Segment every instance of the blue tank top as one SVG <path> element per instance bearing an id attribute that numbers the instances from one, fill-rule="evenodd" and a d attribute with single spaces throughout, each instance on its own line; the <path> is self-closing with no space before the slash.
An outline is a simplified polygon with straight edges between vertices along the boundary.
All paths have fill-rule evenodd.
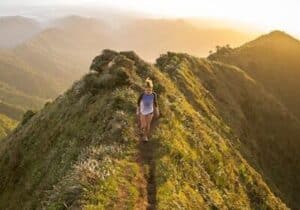
<path id="1" fill-rule="evenodd" d="M 154 105 L 154 94 L 143 94 L 141 101 L 140 108 L 142 110 L 140 110 L 143 115 L 146 115 L 152 113 L 154 110 L 153 103 Z"/>

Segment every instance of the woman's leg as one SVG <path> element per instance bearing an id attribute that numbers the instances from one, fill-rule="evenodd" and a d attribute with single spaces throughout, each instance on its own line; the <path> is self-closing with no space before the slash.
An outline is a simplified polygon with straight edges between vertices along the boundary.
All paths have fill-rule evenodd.
<path id="1" fill-rule="evenodd" d="M 146 136 L 148 137 L 150 133 L 151 128 L 151 124 L 153 117 L 153 113 L 148 115 L 147 114 L 146 121 Z"/>
<path id="2" fill-rule="evenodd" d="M 140 114 L 140 126 L 142 133 L 143 137 L 147 136 L 146 135 L 147 124 L 146 119 L 146 115 L 144 115 Z"/>

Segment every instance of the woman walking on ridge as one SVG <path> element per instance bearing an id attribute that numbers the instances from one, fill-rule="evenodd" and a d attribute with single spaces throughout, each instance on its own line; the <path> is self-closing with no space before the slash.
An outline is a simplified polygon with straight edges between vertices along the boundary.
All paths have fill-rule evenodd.
<path id="1" fill-rule="evenodd" d="M 139 96 L 137 104 L 137 113 L 136 113 L 139 118 L 141 133 L 142 131 L 142 140 L 144 141 L 148 141 L 149 133 L 150 133 L 151 123 L 155 112 L 155 117 L 159 117 L 159 111 L 157 101 L 157 95 L 153 90 L 153 82 L 148 77 L 145 82 L 144 92 Z"/>

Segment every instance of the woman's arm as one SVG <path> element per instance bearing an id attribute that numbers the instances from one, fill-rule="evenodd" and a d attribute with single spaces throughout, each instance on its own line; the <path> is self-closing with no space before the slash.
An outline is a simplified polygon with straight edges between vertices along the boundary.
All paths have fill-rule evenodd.
<path id="1" fill-rule="evenodd" d="M 141 94 L 138 99 L 137 104 L 136 114 L 139 115 L 140 113 L 140 103 L 142 99 L 143 95 L 144 94 Z"/>
<path id="2" fill-rule="evenodd" d="M 159 111 L 158 102 L 157 98 L 157 94 L 155 92 L 153 93 L 154 97 L 154 101 L 153 101 L 156 115 L 158 118 L 160 114 Z"/>

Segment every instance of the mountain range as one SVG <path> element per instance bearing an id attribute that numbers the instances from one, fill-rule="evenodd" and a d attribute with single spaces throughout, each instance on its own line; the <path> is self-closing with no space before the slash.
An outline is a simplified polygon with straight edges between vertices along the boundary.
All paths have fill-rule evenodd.
<path id="1" fill-rule="evenodd" d="M 0 41 L 0 48 L 9 48 L 14 47 L 20 44 L 29 39 L 39 32 L 41 28 L 38 22 L 30 18 L 26 18 L 21 16 L 10 16 L 6 17 L 0 17 L 0 32 L 1 36 Z"/>
<path id="2" fill-rule="evenodd" d="M 300 50 L 300 41 L 281 31 L 274 31 L 234 48 L 228 45 L 230 39 L 243 40 L 245 36 L 227 29 L 200 29 L 182 20 L 135 20 L 114 28 L 97 19 L 72 16 L 53 21 L 49 26 L 17 46 L 0 50 L 0 137 L 8 136 L 0 140 L 0 209 L 218 209 L 299 209 L 300 171 L 299 139 L 300 135 L 299 88 L 297 81 L 300 65 L 298 58 Z M 149 76 L 154 82 L 154 89 L 158 96 L 161 117 L 154 121 L 150 142 L 144 144 L 139 141 L 135 112 L 137 97 L 143 90 L 143 83 Z M 211 52 L 207 58 L 199 58 L 203 49 L 208 49 L 217 44 L 216 52 Z M 138 52 L 130 51 L 101 50 L 107 47 L 123 50 L 132 48 Z"/>
<path id="3" fill-rule="evenodd" d="M 134 49 L 149 60 L 153 59 L 165 50 L 186 51 L 196 54 L 204 54 L 215 45 L 228 43 L 232 40 L 236 40 L 233 44 L 240 43 L 247 40 L 248 36 L 230 29 L 215 29 L 195 27 L 187 21 L 179 20 L 143 19 L 139 18 L 125 17 L 122 23 L 113 27 L 106 20 L 76 16 L 69 16 L 42 22 L 20 16 L 0 17 L 0 99 L 5 105 L 24 112 L 29 109 L 37 110 L 41 108 L 44 103 L 55 98 L 69 87 L 72 83 L 83 75 L 88 67 L 93 56 L 103 49 L 108 47 L 116 49 Z M 8 117 L 15 114 L 0 112 Z"/>

